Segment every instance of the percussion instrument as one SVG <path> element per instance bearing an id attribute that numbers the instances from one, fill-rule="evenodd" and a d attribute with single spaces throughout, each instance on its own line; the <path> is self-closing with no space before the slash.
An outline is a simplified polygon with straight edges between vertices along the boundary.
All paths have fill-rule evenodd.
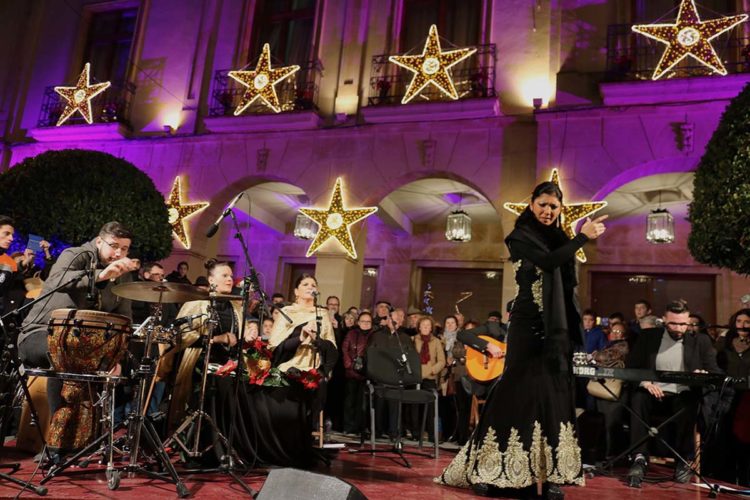
<path id="1" fill-rule="evenodd" d="M 485 382 L 493 380 L 500 376 L 504 372 L 505 358 L 495 358 L 483 353 L 470 348 L 466 350 L 466 368 L 469 375 L 472 379 L 481 382 Z M 480 335 L 479 338 L 484 340 L 499 347 L 504 354 L 506 351 L 506 343 L 500 341 L 490 336 Z"/>
<path id="2" fill-rule="evenodd" d="M 128 336 L 131 330 L 130 318 L 116 314 L 89 310 L 59 309 L 52 312 L 49 327 L 48 348 L 53 369 L 62 372 L 85 373 L 93 373 L 97 371 L 106 371 L 114 368 L 126 351 Z"/>
<path id="3" fill-rule="evenodd" d="M 209 293 L 198 289 L 191 285 L 178 283 L 142 281 L 143 282 L 135 282 L 123 283 L 113 286 L 111 290 L 117 296 L 127 299 L 146 302 L 163 303 L 180 303 L 197 300 L 207 300 L 209 297 Z"/>
<path id="4" fill-rule="evenodd" d="M 51 363 L 54 370 L 68 374 L 92 374 L 113 369 L 125 353 L 131 326 L 130 319 L 121 315 L 99 311 L 68 309 L 59 309 L 52 312 L 49 327 L 48 345 Z M 97 420 L 94 405 L 95 397 L 91 384 L 75 380 L 64 380 L 61 392 L 62 402 L 51 418 L 48 439 L 49 446 L 61 450 L 75 450 L 83 448 L 90 442 L 94 434 Z"/>

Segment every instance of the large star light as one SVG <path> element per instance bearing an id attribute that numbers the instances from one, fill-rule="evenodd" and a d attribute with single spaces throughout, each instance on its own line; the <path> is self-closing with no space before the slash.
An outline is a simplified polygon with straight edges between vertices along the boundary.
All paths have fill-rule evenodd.
<path id="1" fill-rule="evenodd" d="M 575 228 L 578 222 L 582 219 L 588 217 L 598 211 L 607 206 L 607 201 L 593 202 L 571 203 L 563 204 L 560 215 L 560 223 L 563 230 L 568 237 L 572 239 L 576 235 Z M 529 204 L 527 203 L 504 203 L 504 208 L 520 216 Z M 558 169 L 554 168 L 551 173 L 549 181 L 558 185 L 562 191 L 560 182 Z M 579 261 L 583 263 L 587 260 L 583 249 L 578 249 L 576 256 Z"/>
<path id="2" fill-rule="evenodd" d="M 320 227 L 306 254 L 307 258 L 318 250 L 321 245 L 331 238 L 335 238 L 342 246 L 346 252 L 352 259 L 356 259 L 357 255 L 351 234 L 351 226 L 357 222 L 371 215 L 377 211 L 377 207 L 363 207 L 348 209 L 344 207 L 342 192 L 342 178 L 337 178 L 328 208 L 323 209 L 307 208 L 300 208 L 299 212 L 314 221 Z"/>
<path id="3" fill-rule="evenodd" d="M 270 46 L 267 42 L 263 47 L 261 54 L 254 71 L 229 71 L 228 76 L 246 87 L 242 100 L 234 112 L 235 117 L 239 115 L 259 98 L 277 114 L 282 111 L 278 96 L 275 89 L 275 85 L 292 75 L 300 69 L 299 65 L 294 65 L 275 68 L 271 68 Z"/>
<path id="4" fill-rule="evenodd" d="M 56 86 L 53 90 L 57 93 L 66 101 L 66 105 L 55 126 L 60 126 L 72 116 L 77 111 L 82 115 L 85 121 L 89 124 L 93 122 L 91 104 L 91 100 L 110 86 L 110 82 L 106 82 L 90 85 L 90 63 L 86 63 L 82 72 L 79 77 L 77 84 L 73 87 Z"/>
<path id="5" fill-rule="evenodd" d="M 672 24 L 633 25 L 632 30 L 667 45 L 665 50 L 652 76 L 652 81 L 660 78 L 686 57 L 691 56 L 696 60 L 716 73 L 726 76 L 727 72 L 710 41 L 725 32 L 748 19 L 748 15 L 744 14 L 701 21 L 696 8 L 694 0 L 682 0 L 679 9 L 676 21 Z"/>
<path id="6" fill-rule="evenodd" d="M 438 88 L 442 93 L 454 100 L 459 98 L 449 69 L 459 62 L 475 53 L 476 48 L 465 48 L 447 51 L 442 51 L 436 25 L 432 25 L 421 55 L 396 55 L 388 57 L 390 61 L 414 73 L 413 77 L 401 102 L 406 104 L 422 91 L 427 85 L 431 84 Z"/>
<path id="7" fill-rule="evenodd" d="M 181 178 L 179 176 L 175 178 L 169 197 L 164 201 L 168 209 L 169 223 L 171 224 L 174 235 L 187 250 L 191 245 L 186 224 L 186 219 L 209 206 L 209 202 L 187 203 L 182 202 Z"/>

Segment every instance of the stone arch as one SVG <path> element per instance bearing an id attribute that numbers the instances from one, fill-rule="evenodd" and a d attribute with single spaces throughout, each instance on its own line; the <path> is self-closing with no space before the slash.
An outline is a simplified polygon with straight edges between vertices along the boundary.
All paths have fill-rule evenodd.
<path id="1" fill-rule="evenodd" d="M 694 171 L 700 158 L 686 157 L 679 158 L 661 159 L 648 162 L 630 168 L 622 172 L 603 185 L 592 197 L 593 200 L 602 200 L 620 187 L 641 178 L 660 174 L 679 173 L 685 173 Z"/>

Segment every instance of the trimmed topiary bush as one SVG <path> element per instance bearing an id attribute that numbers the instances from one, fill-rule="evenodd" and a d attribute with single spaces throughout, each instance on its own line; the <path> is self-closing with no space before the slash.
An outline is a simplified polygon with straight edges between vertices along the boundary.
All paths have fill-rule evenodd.
<path id="1" fill-rule="evenodd" d="M 16 222 L 16 230 L 24 234 L 34 233 L 73 245 L 78 245 L 95 237 L 103 224 L 115 219 L 128 226 L 135 235 L 131 255 L 147 260 L 164 258 L 170 254 L 172 247 L 171 227 L 168 221 L 168 213 L 162 194 L 157 190 L 149 176 L 127 161 L 102 152 L 70 149 L 46 152 L 32 158 L 28 158 L 0 175 L 0 213 L 12 216 Z"/>
<path id="2" fill-rule="evenodd" d="M 697 261 L 713 266 L 730 269 L 741 274 L 750 274 L 750 85 L 748 85 L 727 107 L 710 141 L 695 173 L 693 200 L 689 207 L 689 219 L 692 226 L 688 240 L 689 251 Z"/>

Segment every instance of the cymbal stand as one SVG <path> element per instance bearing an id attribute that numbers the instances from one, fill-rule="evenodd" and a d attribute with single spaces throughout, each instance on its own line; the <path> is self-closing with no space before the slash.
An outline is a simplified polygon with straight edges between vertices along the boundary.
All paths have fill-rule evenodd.
<path id="1" fill-rule="evenodd" d="M 197 408 L 190 414 L 164 443 L 164 447 L 169 447 L 174 441 L 188 457 L 193 458 L 200 457 L 214 446 L 215 442 L 203 449 L 200 449 L 200 436 L 204 421 L 213 431 L 216 437 L 224 446 L 228 446 L 228 440 L 220 431 L 213 419 L 204 409 L 212 341 L 215 332 L 219 325 L 219 320 L 215 305 L 215 299 L 211 298 L 208 313 L 209 318 L 206 322 L 208 335 L 202 336 L 205 346 L 205 350 L 200 392 Z M 182 434 L 188 430 L 187 437 L 183 439 Z"/>

